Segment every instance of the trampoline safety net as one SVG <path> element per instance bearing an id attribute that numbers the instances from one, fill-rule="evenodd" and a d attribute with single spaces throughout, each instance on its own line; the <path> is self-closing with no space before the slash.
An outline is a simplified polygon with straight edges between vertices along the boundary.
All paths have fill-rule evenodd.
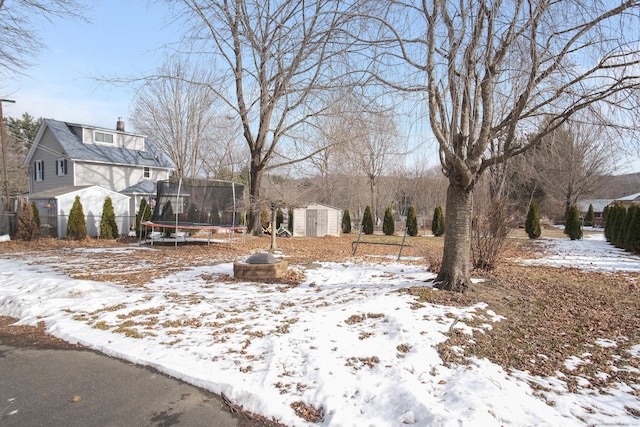
<path id="1" fill-rule="evenodd" d="M 192 225 L 200 224 L 227 227 L 234 227 L 239 225 L 240 213 L 244 191 L 244 185 L 228 181 L 188 178 L 180 180 L 171 179 L 157 182 L 157 195 L 156 200 L 151 202 L 153 210 L 152 217 L 152 223 L 175 223 L 177 213 L 179 224 Z"/>

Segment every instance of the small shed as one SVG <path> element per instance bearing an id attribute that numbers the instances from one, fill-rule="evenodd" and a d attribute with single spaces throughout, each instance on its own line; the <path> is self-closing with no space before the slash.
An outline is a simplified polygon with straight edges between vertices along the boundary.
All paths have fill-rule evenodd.
<path id="1" fill-rule="evenodd" d="M 303 208 L 297 208 L 293 210 L 293 237 L 300 237 L 305 236 L 309 237 L 340 236 L 341 232 L 342 210 L 318 203 L 312 203 Z"/>
<path id="2" fill-rule="evenodd" d="M 99 237 L 100 223 L 104 202 L 107 197 L 111 198 L 115 214 L 117 227 L 120 234 L 125 234 L 129 231 L 130 217 L 129 196 L 125 195 L 94 185 L 92 186 L 77 186 L 61 187 L 29 195 L 29 201 L 34 202 L 38 208 L 41 220 L 42 234 L 46 236 L 62 238 L 66 237 L 68 218 L 76 196 L 79 196 L 82 205 L 87 227 L 87 235 L 91 237 Z"/>

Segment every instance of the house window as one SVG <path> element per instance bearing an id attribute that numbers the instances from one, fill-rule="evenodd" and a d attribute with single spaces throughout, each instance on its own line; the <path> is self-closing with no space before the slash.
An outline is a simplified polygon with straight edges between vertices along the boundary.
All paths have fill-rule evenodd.
<path id="1" fill-rule="evenodd" d="M 95 131 L 94 134 L 94 140 L 97 142 L 108 144 L 113 144 L 113 134 Z"/>
<path id="2" fill-rule="evenodd" d="M 40 160 L 34 162 L 34 175 L 35 181 L 43 181 L 44 179 L 44 161 Z"/>
<path id="3" fill-rule="evenodd" d="M 67 159 L 59 159 L 57 160 L 56 161 L 56 175 L 59 176 L 63 176 L 67 175 Z"/>
<path id="4" fill-rule="evenodd" d="M 143 177 L 146 178 L 150 178 L 151 174 L 150 172 L 150 168 L 148 167 L 144 167 L 143 170 Z"/>

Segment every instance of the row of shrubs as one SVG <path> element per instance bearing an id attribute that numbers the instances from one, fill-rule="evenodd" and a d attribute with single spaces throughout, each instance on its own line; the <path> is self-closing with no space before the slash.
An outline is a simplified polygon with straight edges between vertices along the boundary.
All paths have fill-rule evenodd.
<path id="1" fill-rule="evenodd" d="M 34 201 L 31 204 L 25 203 L 21 208 L 17 216 L 17 225 L 16 238 L 20 240 L 35 240 L 40 237 L 40 230 L 41 224 L 39 211 Z M 84 240 L 87 236 L 87 230 L 86 221 L 79 195 L 76 197 L 70 211 L 68 220 L 66 238 L 73 240 Z M 112 199 L 108 196 L 104 201 L 100 223 L 100 238 L 109 239 L 116 239 L 119 235 L 118 228 L 116 222 Z"/>
<path id="2" fill-rule="evenodd" d="M 435 236 L 442 236 L 445 231 L 445 224 L 442 206 L 437 206 L 434 210 L 432 225 L 432 231 Z M 407 214 L 406 225 L 407 229 L 406 231 L 409 236 L 418 236 L 418 231 L 417 212 L 415 206 L 410 206 Z M 392 209 L 389 205 L 385 211 L 382 230 L 385 235 L 393 235 L 395 232 L 395 226 Z M 367 205 L 364 212 L 362 220 L 362 232 L 370 236 L 374 231 L 373 217 L 371 207 Z M 348 209 L 344 210 L 341 223 L 342 233 L 349 234 L 352 230 L 350 213 Z"/>
<path id="3" fill-rule="evenodd" d="M 628 209 L 621 204 L 617 203 L 613 205 L 606 207 L 603 213 L 605 220 L 605 236 L 606 240 L 615 246 L 633 252 L 640 252 L 640 205 L 632 204 Z"/>

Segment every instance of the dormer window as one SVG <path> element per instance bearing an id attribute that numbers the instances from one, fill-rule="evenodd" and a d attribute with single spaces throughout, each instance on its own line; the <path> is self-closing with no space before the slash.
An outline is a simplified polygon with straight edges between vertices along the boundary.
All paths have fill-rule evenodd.
<path id="1" fill-rule="evenodd" d="M 113 144 L 113 134 L 103 132 L 95 131 L 94 134 L 94 141 L 100 143 L 109 144 Z"/>

